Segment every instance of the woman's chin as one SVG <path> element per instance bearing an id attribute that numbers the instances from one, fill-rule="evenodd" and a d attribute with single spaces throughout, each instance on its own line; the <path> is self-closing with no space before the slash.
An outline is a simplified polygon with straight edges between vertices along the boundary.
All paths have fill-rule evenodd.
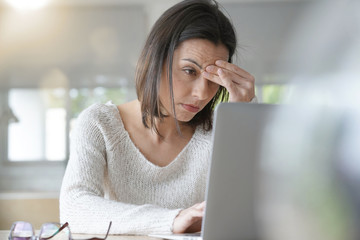
<path id="1" fill-rule="evenodd" d="M 177 117 L 177 121 L 180 123 L 186 124 L 190 122 L 194 117 L 195 116 L 186 116 L 186 117 L 184 116 L 182 117 Z"/>

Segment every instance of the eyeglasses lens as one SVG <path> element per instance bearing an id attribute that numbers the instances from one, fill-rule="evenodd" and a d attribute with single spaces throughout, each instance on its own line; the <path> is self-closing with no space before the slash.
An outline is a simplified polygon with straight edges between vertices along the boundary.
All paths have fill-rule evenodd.
<path id="1" fill-rule="evenodd" d="M 31 240 L 34 234 L 34 232 L 33 228 L 31 224 L 27 222 L 15 222 L 13 225 L 11 233 L 11 240 Z"/>
<path id="2" fill-rule="evenodd" d="M 46 223 L 44 224 L 43 224 L 40 231 L 39 240 L 44 240 L 48 239 L 55 240 L 68 240 L 70 239 L 70 235 L 69 228 L 65 228 L 60 231 L 59 230 L 61 227 L 61 225 L 56 223 Z"/>

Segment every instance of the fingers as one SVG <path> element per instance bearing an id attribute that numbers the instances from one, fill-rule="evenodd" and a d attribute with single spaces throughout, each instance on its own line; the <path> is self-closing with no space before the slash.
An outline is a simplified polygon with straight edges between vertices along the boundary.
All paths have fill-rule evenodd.
<path id="1" fill-rule="evenodd" d="M 222 60 L 217 60 L 214 65 L 210 65 L 206 67 L 203 73 L 203 77 L 224 87 L 228 90 L 230 96 L 229 100 L 234 102 L 241 101 L 251 101 L 255 96 L 255 90 L 254 86 L 255 80 L 253 76 L 244 70 L 239 67 L 235 65 Z"/>
<path id="2" fill-rule="evenodd" d="M 215 63 L 215 65 L 221 68 L 227 69 L 232 72 L 233 72 L 242 77 L 246 80 L 253 81 L 254 79 L 254 77 L 249 73 L 243 69 L 234 64 L 221 60 L 217 60 Z"/>
<path id="3" fill-rule="evenodd" d="M 210 66 L 206 68 L 206 70 L 211 69 L 211 72 L 207 72 L 209 71 L 203 73 L 204 77 L 228 89 L 229 88 L 233 87 L 233 84 L 237 84 L 245 88 L 251 88 L 253 85 L 252 81 L 240 77 L 234 73 L 224 69 L 213 66 Z M 212 69 L 216 69 L 217 70 L 212 70 Z"/>
<path id="4" fill-rule="evenodd" d="M 220 74 L 228 74 L 233 76 L 232 80 L 238 83 L 240 83 L 243 81 L 247 81 L 253 84 L 255 80 L 253 76 L 244 70 L 233 64 L 225 62 L 228 64 L 222 64 L 226 61 L 219 60 L 215 62 L 217 63 L 221 63 L 220 65 L 210 65 L 206 67 L 204 72 L 204 76 L 211 78 L 217 76 L 218 78 Z M 218 80 L 219 79 L 214 79 L 214 81 Z M 208 79 L 211 80 L 213 79 Z"/>
<path id="5" fill-rule="evenodd" d="M 197 210 L 198 209 L 202 211 L 205 209 L 206 203 L 204 200 L 203 202 L 195 204 L 194 206 Z"/>
<path id="6" fill-rule="evenodd" d="M 228 70 L 219 68 L 217 72 L 219 77 L 219 78 L 223 79 L 221 80 L 224 84 L 226 88 L 226 86 L 230 87 L 234 87 L 233 83 L 234 84 L 238 85 L 241 87 L 247 89 L 252 89 L 254 85 L 254 84 L 253 80 L 245 78 L 240 77 L 236 74 L 235 73 Z"/>
<path id="7" fill-rule="evenodd" d="M 191 207 L 187 209 L 183 213 L 185 218 L 187 218 L 189 222 L 194 222 L 198 220 L 198 219 L 203 217 L 205 205 L 205 203 L 204 202 L 196 204 Z"/>
<path id="8" fill-rule="evenodd" d="M 192 207 L 182 210 L 174 220 L 173 227 L 173 232 L 176 233 L 193 232 L 200 231 L 201 229 L 201 223 L 204 213 L 205 206 L 205 202 L 204 202 L 193 205 Z"/>

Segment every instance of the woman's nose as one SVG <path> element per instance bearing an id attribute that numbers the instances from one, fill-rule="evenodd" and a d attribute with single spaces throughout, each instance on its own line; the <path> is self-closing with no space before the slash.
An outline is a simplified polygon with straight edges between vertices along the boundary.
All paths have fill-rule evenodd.
<path id="1" fill-rule="evenodd" d="M 194 82 L 193 89 L 193 96 L 197 97 L 200 100 L 204 100 L 208 98 L 210 94 L 209 81 L 202 76 L 201 76 Z"/>

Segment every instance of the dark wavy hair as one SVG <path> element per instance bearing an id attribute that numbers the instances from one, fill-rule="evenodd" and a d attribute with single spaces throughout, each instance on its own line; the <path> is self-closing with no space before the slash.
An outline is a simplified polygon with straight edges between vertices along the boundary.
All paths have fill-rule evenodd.
<path id="1" fill-rule="evenodd" d="M 219 4 L 214 0 L 184 0 L 165 11 L 156 22 L 149 34 L 137 65 L 135 76 L 137 97 L 141 103 L 142 120 L 145 127 L 154 129 L 159 134 L 155 124 L 155 118 L 163 119 L 166 115 L 161 112 L 162 106 L 159 96 L 159 92 L 162 72 L 165 63 L 168 68 L 168 76 L 170 91 L 170 98 L 177 127 L 180 133 L 180 130 L 175 111 L 173 91 L 172 70 L 174 52 L 181 42 L 191 39 L 204 39 L 208 40 L 216 45 L 222 44 L 226 46 L 229 52 L 229 57 L 228 62 L 232 62 L 232 57 L 236 50 L 237 43 L 235 31 L 233 25 L 220 9 Z M 229 94 L 225 88 L 220 86 L 216 94 L 210 102 L 186 124 L 195 127 L 201 124 L 204 130 L 209 131 L 212 129 L 213 113 L 216 104 L 223 101 L 228 101 Z"/>

